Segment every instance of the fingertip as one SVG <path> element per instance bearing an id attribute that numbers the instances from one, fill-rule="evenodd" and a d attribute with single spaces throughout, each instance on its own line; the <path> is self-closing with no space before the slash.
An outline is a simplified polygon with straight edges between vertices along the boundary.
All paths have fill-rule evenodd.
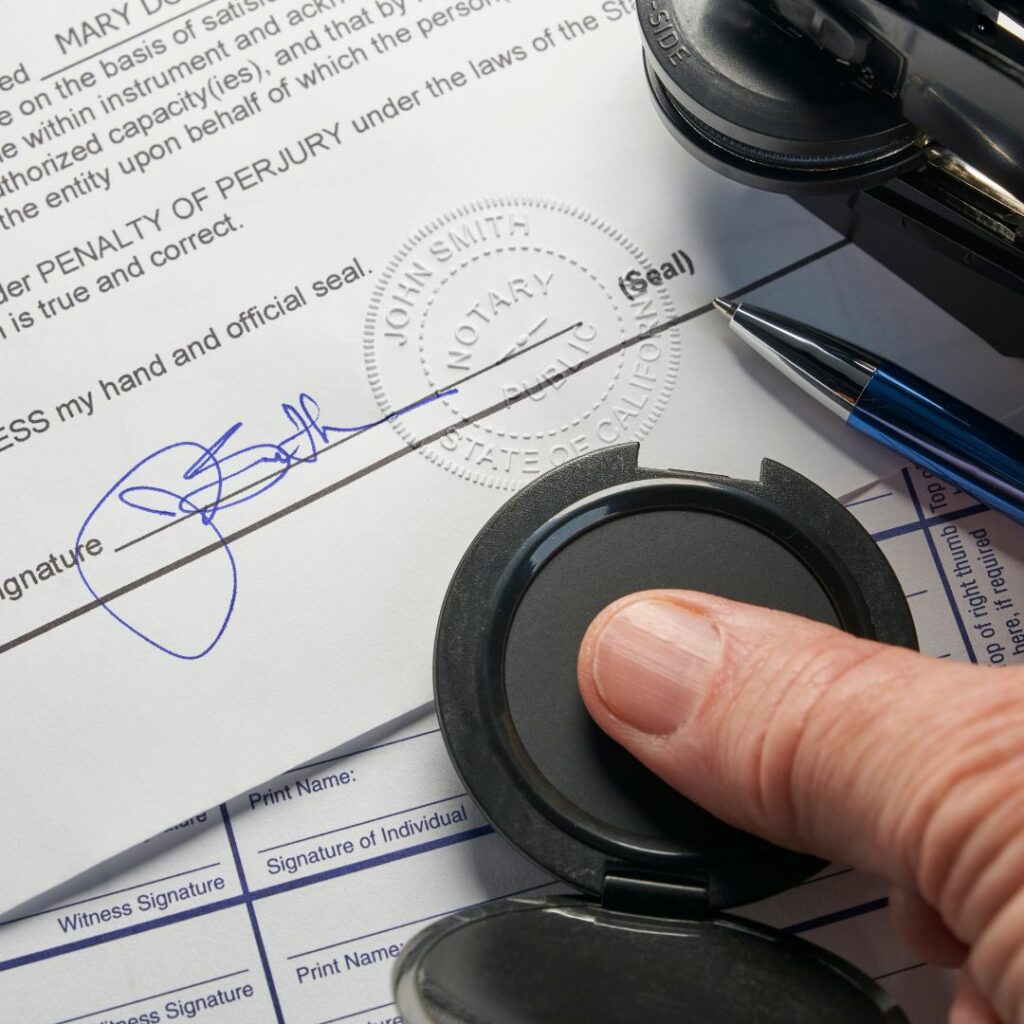
<path id="1" fill-rule="evenodd" d="M 631 599 L 637 595 L 630 595 L 608 605 L 599 612 L 588 626 L 580 646 L 577 661 L 577 679 L 582 698 L 592 714 L 601 710 L 599 697 L 596 693 L 594 682 L 594 660 L 598 638 L 605 625 L 623 603 Z"/>
<path id="2" fill-rule="evenodd" d="M 644 591 L 633 593 L 620 598 L 606 606 L 596 615 L 589 625 L 581 643 L 577 661 L 577 679 L 582 699 L 591 714 L 599 723 L 613 718 L 596 686 L 595 664 L 599 640 L 605 628 L 620 611 L 635 603 L 648 600 L 655 596 L 667 593 L 662 591 Z"/>
<path id="3" fill-rule="evenodd" d="M 632 604 L 648 599 L 648 592 L 639 592 L 624 596 L 608 605 L 597 614 L 588 627 L 580 646 L 577 662 L 577 681 L 582 700 L 592 718 L 604 731 L 622 743 L 626 740 L 625 730 L 604 700 L 596 685 L 596 670 L 597 652 L 601 636 L 607 626 L 620 611 Z"/>
<path id="4" fill-rule="evenodd" d="M 596 702 L 598 714 L 609 714 L 635 732 L 650 737 L 665 737 L 678 731 L 694 713 L 718 668 L 722 637 L 713 620 L 690 609 L 681 601 L 669 599 L 664 592 L 648 592 L 611 606 L 596 622 L 591 642 L 587 645 L 585 674 L 591 702 Z"/>

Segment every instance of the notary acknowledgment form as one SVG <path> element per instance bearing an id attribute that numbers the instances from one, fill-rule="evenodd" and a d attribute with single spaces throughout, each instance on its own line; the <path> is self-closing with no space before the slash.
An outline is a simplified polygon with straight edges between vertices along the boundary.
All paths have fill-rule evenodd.
<path id="1" fill-rule="evenodd" d="M 400 1024 L 389 976 L 403 945 L 420 929 L 458 909 L 513 894 L 540 897 L 565 890 L 492 831 L 448 762 L 433 714 L 415 713 L 167 828 L 156 837 L 0 918 L 0 1019 L 29 1024 L 159 1024 L 163 1021 L 196 1020 L 218 1024 Z M 1016 525 L 920 470 L 904 469 L 843 499 L 895 565 L 909 600 L 925 654 L 991 664 L 1024 660 L 1024 559 L 1010 555 Z M 739 912 L 817 943 L 848 959 L 890 991 L 914 1024 L 944 1020 L 953 986 L 952 975 L 932 969 L 896 939 L 889 919 L 886 883 L 831 864 L 810 881 Z"/>
<path id="2" fill-rule="evenodd" d="M 716 178 L 668 141 L 647 101 L 631 0 L 463 0 L 133 0 L 79 3 L 9 0 L 0 14 L 0 849 L 0 902 L 6 910 L 135 843 L 429 701 L 432 637 L 443 592 L 465 545 L 508 493 L 568 458 L 602 445 L 640 438 L 642 462 L 753 477 L 763 455 L 785 461 L 838 495 L 899 469 L 892 459 L 777 383 L 707 313 L 714 294 L 752 295 L 876 346 L 1000 417 L 1014 414 L 1024 376 L 785 198 L 759 194 Z"/>

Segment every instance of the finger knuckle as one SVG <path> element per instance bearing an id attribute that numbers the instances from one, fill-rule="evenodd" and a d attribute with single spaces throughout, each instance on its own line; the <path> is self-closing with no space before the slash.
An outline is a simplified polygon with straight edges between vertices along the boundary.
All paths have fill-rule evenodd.
<path id="1" fill-rule="evenodd" d="M 961 714 L 955 733 L 941 748 L 943 756 L 933 758 L 906 802 L 901 839 L 916 869 L 919 888 L 938 908 L 964 942 L 974 942 L 996 916 L 1024 890 L 1024 796 L 1020 784 L 1024 776 L 1024 716 L 1018 700 L 1010 706 L 989 702 Z M 1020 909 L 1020 938 L 1024 939 L 1024 905 Z"/>
<path id="2" fill-rule="evenodd" d="M 845 786 L 836 776 L 837 759 L 830 755 L 842 749 L 841 763 L 850 763 L 852 741 L 863 735 L 865 723 L 873 717 L 857 699 L 864 678 L 885 679 L 892 673 L 883 647 L 866 644 L 836 644 L 833 637 L 827 636 L 809 643 L 773 645 L 738 652 L 726 676 L 731 680 L 718 700 L 718 731 L 726 740 L 719 750 L 722 761 L 741 768 L 755 814 L 763 820 L 783 825 L 789 833 L 799 835 L 809 848 L 816 843 L 822 801 Z"/>
<path id="3" fill-rule="evenodd" d="M 972 950 L 968 965 L 972 975 L 1002 1019 L 1013 1024 L 1024 1024 L 1024 890 L 1020 890 L 1001 910 L 990 923 Z"/>

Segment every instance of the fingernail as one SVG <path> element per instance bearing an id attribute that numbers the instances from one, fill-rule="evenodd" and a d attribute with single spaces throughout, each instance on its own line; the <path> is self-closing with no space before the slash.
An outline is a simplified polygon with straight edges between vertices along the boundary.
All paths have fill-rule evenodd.
<path id="1" fill-rule="evenodd" d="M 691 714 L 710 683 L 717 664 L 720 647 L 720 634 L 712 622 L 673 603 L 661 600 L 642 600 L 627 605 L 606 622 L 594 642 L 593 671 L 597 692 L 616 718 L 646 734 L 665 735 L 674 732 Z"/>

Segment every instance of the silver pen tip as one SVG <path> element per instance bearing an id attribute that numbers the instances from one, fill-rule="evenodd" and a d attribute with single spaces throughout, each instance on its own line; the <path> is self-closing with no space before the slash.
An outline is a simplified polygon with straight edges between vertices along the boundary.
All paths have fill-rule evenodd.
<path id="1" fill-rule="evenodd" d="M 739 306 L 735 303 L 731 303 L 721 298 L 716 298 L 712 301 L 715 308 L 728 318 L 732 317 Z"/>

